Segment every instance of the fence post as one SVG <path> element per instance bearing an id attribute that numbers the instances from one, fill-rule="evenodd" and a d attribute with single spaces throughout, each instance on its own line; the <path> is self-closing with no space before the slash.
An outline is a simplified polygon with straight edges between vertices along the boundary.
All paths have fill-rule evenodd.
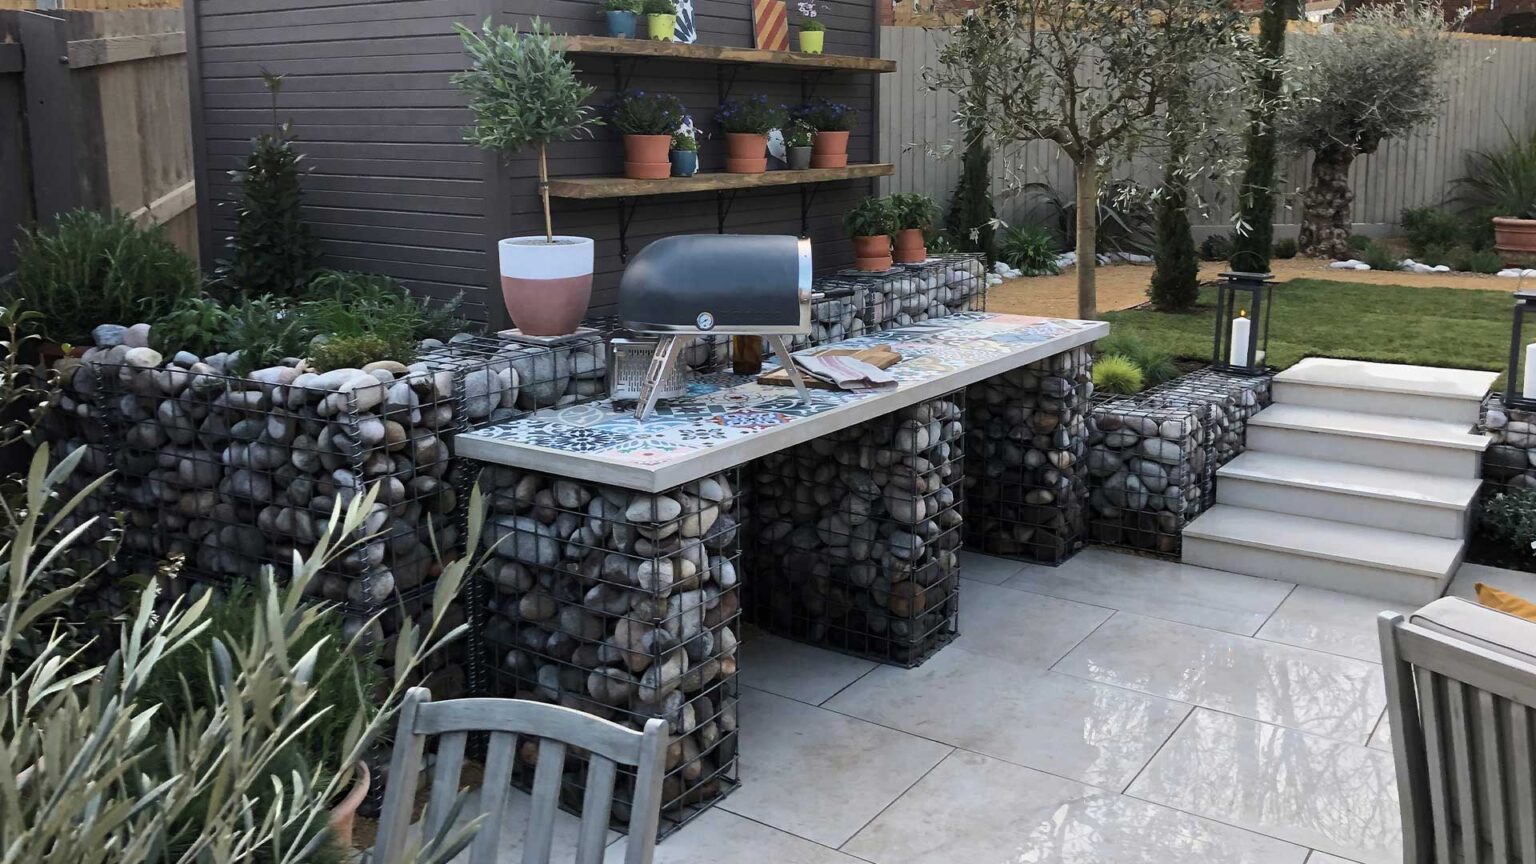
<path id="1" fill-rule="evenodd" d="M 68 60 L 66 20 L 34 12 L 23 12 L 20 17 L 20 31 L 24 57 L 24 79 L 29 145 L 32 162 L 34 213 L 39 222 L 84 204 L 83 178 L 96 170 L 80 162 L 84 154 L 75 118 L 74 82 Z"/>

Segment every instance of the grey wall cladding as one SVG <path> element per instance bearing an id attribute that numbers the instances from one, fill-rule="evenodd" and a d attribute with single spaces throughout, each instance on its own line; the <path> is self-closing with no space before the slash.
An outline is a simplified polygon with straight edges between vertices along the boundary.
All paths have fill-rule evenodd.
<path id="1" fill-rule="evenodd" d="M 260 75 L 263 69 L 287 76 L 279 100 L 278 119 L 291 119 L 309 169 L 305 205 L 329 266 L 394 275 L 422 295 L 445 299 L 464 291 L 467 316 L 501 324 L 493 244 L 502 237 L 541 232 L 534 153 L 499 162 L 460 140 L 471 116 L 449 78 L 466 63 L 451 26 L 457 21 L 474 27 L 487 18 L 524 26 L 536 14 L 560 33 L 599 34 L 601 26 L 596 0 L 403 0 L 363 3 L 332 0 L 188 0 L 187 15 L 205 261 L 217 260 L 233 227 L 232 201 L 238 192 L 227 173 L 241 166 L 254 136 L 271 128 L 273 115 Z M 850 162 L 873 161 L 874 83 L 872 74 L 844 73 L 811 78 L 792 70 L 743 67 L 730 84 L 734 97 L 761 92 L 791 105 L 810 93 L 847 102 L 862 115 L 850 143 Z M 554 201 L 555 230 L 597 239 L 594 314 L 610 310 L 621 271 L 615 203 Z M 711 64 L 644 61 L 624 68 L 631 88 L 672 92 L 682 99 L 703 128 L 710 131 L 723 78 Z M 708 193 L 642 199 L 630 228 L 631 252 L 663 235 L 717 231 L 717 197 Z M 873 190 L 873 180 L 829 184 L 816 193 L 807 219 L 820 273 L 850 264 L 851 252 L 841 226 L 842 212 Z M 793 187 L 740 192 L 725 229 L 740 233 L 800 233 L 800 195 Z M 592 139 L 556 144 L 550 151 L 551 176 L 617 175 L 621 171 L 622 147 L 613 131 L 599 128 Z M 876 55 L 873 0 L 850 0 L 824 12 L 829 52 Z M 751 47 L 749 0 L 712 0 L 700 4 L 696 21 L 701 43 Z M 610 58 L 576 57 L 585 79 L 598 88 L 592 104 L 607 102 L 616 88 L 615 64 Z M 701 147 L 701 170 L 720 170 L 724 143 L 716 136 Z"/>

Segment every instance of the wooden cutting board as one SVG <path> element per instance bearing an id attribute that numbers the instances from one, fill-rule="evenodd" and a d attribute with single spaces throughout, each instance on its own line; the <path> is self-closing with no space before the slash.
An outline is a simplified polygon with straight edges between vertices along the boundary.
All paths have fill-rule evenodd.
<path id="1" fill-rule="evenodd" d="M 832 349 L 816 352 L 818 356 L 850 356 L 883 370 L 900 362 L 902 357 L 888 345 L 882 344 L 863 349 Z M 772 372 L 759 375 L 757 379 L 758 383 L 777 386 L 794 386 L 787 372 L 781 368 Z M 838 390 L 837 385 L 814 378 L 801 372 L 808 388 L 815 389 Z"/>

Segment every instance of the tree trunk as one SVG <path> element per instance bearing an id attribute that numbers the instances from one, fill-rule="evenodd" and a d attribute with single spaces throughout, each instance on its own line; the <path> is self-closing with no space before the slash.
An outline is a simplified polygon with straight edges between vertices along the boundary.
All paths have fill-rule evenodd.
<path id="1" fill-rule="evenodd" d="M 546 239 L 548 243 L 554 243 L 551 217 L 549 184 L 547 168 L 546 147 L 541 144 L 539 148 L 539 189 L 542 201 L 543 214 L 546 227 Z"/>
<path id="2" fill-rule="evenodd" d="M 1097 210 L 1099 171 L 1096 156 L 1087 153 L 1076 166 L 1076 257 L 1078 300 L 1078 318 L 1092 321 L 1098 317 L 1096 299 L 1096 272 Z"/>
<path id="3" fill-rule="evenodd" d="M 1298 241 L 1300 252 L 1305 255 L 1319 257 L 1348 258 L 1353 253 L 1348 243 L 1351 233 L 1351 207 L 1353 196 L 1348 176 L 1355 155 L 1350 149 L 1330 148 L 1316 152 L 1311 170 L 1311 181 L 1302 199 L 1302 219 Z"/>

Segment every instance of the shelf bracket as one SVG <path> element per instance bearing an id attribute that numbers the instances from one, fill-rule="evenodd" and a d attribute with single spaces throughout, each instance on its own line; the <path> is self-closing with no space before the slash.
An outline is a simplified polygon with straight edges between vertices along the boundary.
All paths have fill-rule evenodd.
<path id="1" fill-rule="evenodd" d="M 801 228 L 800 237 L 809 237 L 809 213 L 820 186 L 812 184 L 799 184 Z"/>
<path id="2" fill-rule="evenodd" d="M 718 102 L 723 103 L 730 95 L 742 66 L 738 64 L 718 64 L 716 68 Z"/>
<path id="3" fill-rule="evenodd" d="M 625 197 L 616 198 L 618 222 L 621 263 L 627 264 L 630 253 L 627 237 L 629 227 L 639 204 L 639 200 Z"/>
<path id="4" fill-rule="evenodd" d="M 722 234 L 726 233 L 725 228 L 727 219 L 736 197 L 737 190 L 730 190 L 729 192 L 721 191 L 716 192 L 717 206 L 717 233 Z"/>
<path id="5" fill-rule="evenodd" d="M 800 78 L 801 101 L 808 101 L 814 96 L 817 85 L 829 74 L 829 70 L 819 69 L 815 70 L 802 71 Z"/>

